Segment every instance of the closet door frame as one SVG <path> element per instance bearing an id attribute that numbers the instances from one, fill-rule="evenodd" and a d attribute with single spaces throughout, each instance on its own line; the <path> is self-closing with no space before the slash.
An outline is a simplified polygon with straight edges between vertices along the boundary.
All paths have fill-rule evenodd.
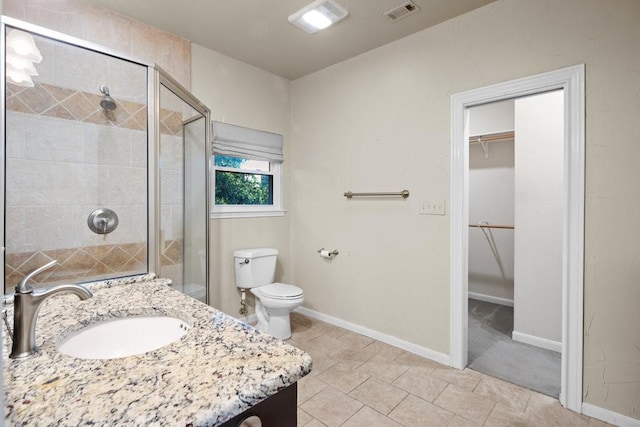
<path id="1" fill-rule="evenodd" d="M 584 242 L 585 122 L 585 66 L 583 64 L 455 94 L 451 98 L 451 181 L 450 286 L 450 351 L 451 365 L 459 370 L 467 367 L 468 337 L 468 261 L 469 182 L 468 109 L 474 106 L 562 89 L 565 101 L 564 118 L 564 153 L 562 283 L 562 351 L 560 404 L 574 411 L 582 413 L 583 337 Z"/>

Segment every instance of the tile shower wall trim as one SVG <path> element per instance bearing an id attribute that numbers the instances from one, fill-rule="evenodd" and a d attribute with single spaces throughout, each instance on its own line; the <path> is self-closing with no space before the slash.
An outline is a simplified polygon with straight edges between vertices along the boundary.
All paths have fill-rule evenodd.
<path id="1" fill-rule="evenodd" d="M 124 128 L 142 131 L 147 130 L 147 110 L 146 105 L 129 101 L 115 99 L 118 107 L 112 111 L 105 110 L 100 107 L 101 95 L 61 87 L 44 83 L 35 83 L 33 88 L 27 88 L 7 83 L 7 91 L 6 110 L 41 116 L 47 116 L 62 119 Z M 182 134 L 182 115 L 178 112 L 165 109 L 160 110 L 160 134 L 178 136 Z"/>
<path id="2" fill-rule="evenodd" d="M 80 282 L 88 280 L 92 281 L 117 275 L 138 274 L 142 271 L 146 271 L 147 263 L 147 247 L 145 242 L 124 244 L 92 246 L 77 248 L 15 253 L 7 253 L 5 260 L 5 283 L 7 288 L 12 288 L 29 273 L 41 266 L 55 259 L 59 264 L 39 275 L 34 276 L 31 282 L 35 288 L 65 282 Z M 181 240 L 165 241 L 161 261 L 163 266 L 182 264 L 182 249 L 183 245 Z"/>
<path id="3" fill-rule="evenodd" d="M 90 281 L 117 276 L 127 275 L 127 273 L 136 274 L 147 271 L 147 247 L 145 242 L 116 245 L 89 246 L 78 248 L 16 253 L 7 253 L 5 259 L 5 285 L 7 289 L 12 288 L 29 273 L 52 260 L 57 260 L 58 264 L 41 274 L 34 276 L 31 282 L 35 287 L 46 286 L 58 283 Z"/>

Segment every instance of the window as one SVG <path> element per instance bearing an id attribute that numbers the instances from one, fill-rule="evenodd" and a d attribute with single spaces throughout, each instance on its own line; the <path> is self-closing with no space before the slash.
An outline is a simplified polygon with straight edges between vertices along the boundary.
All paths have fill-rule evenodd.
<path id="1" fill-rule="evenodd" d="M 212 216 L 221 218 L 251 216 L 278 216 L 283 215 L 280 192 L 281 186 L 282 137 L 279 135 L 213 121 L 213 143 L 214 159 Z"/>

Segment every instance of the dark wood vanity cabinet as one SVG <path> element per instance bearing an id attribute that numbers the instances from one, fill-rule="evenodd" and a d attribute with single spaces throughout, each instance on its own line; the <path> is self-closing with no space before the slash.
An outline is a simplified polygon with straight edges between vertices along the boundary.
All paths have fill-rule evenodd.
<path id="1" fill-rule="evenodd" d="M 224 423 L 219 427 L 254 427 L 255 425 L 247 420 L 250 417 L 257 416 L 261 422 L 261 427 L 297 427 L 297 382 L 284 389 Z"/>

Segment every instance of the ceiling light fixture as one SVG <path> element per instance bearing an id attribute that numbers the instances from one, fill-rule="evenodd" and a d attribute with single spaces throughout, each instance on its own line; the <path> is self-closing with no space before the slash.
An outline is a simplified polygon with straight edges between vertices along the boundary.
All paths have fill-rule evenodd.
<path id="1" fill-rule="evenodd" d="M 314 33 L 320 30 L 324 29 L 348 16 L 348 11 L 333 0 L 317 0 L 288 17 L 289 22 L 309 33 Z"/>

